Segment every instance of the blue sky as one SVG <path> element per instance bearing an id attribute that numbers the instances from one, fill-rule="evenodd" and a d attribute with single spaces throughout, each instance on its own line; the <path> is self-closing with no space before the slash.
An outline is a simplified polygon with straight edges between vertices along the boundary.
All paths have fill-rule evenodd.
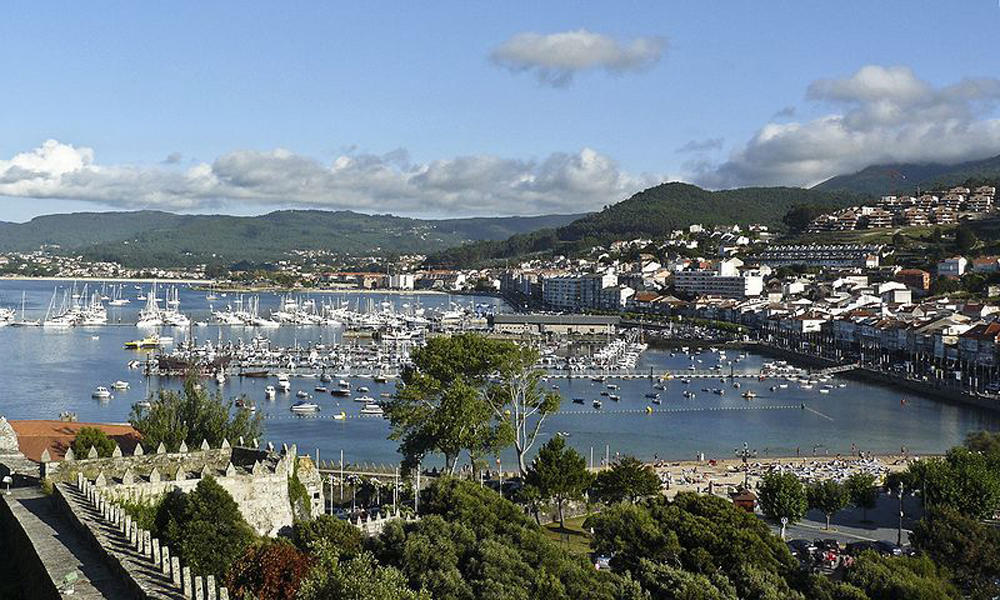
<path id="1" fill-rule="evenodd" d="M 953 2 L 922 2 L 310 3 L 25 3 L 7 6 L 0 27 L 0 220 L 21 220 L 49 212 L 140 208 L 256 214 L 278 207 L 346 208 L 420 216 L 523 214 L 584 211 L 617 201 L 648 185 L 676 178 L 712 187 L 764 184 L 810 185 L 832 175 L 886 160 L 954 161 L 1000 154 L 998 58 L 992 38 L 1000 17 L 996 0 Z"/>

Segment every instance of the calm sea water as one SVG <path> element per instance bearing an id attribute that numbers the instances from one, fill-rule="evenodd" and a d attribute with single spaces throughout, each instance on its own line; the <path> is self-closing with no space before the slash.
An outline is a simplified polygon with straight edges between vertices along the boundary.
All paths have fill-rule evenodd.
<path id="1" fill-rule="evenodd" d="M 598 460 L 606 453 L 631 453 L 646 459 L 659 458 L 729 457 L 745 440 L 762 455 L 802 455 L 849 452 L 852 447 L 873 452 L 898 452 L 903 445 L 912 453 L 940 452 L 960 442 L 969 431 L 1000 427 L 1000 418 L 983 410 L 951 405 L 889 387 L 836 378 L 848 386 L 823 394 L 790 384 L 787 390 L 768 391 L 775 381 L 744 380 L 740 391 L 718 380 L 669 383 L 666 391 L 654 390 L 649 379 L 618 381 L 620 403 L 605 398 L 602 411 L 590 407 L 605 385 L 585 379 L 553 379 L 547 384 L 558 385 L 564 398 L 563 412 L 546 420 L 543 436 L 567 433 L 569 443 Z M 13 419 L 53 419 L 65 410 L 77 413 L 81 421 L 125 422 L 133 403 L 160 388 L 177 388 L 178 379 L 145 378 L 126 363 L 143 355 L 122 349 L 123 343 L 145 334 L 129 324 L 55 331 L 38 328 L 0 328 L 0 414 Z M 266 416 L 266 439 L 297 444 L 302 451 L 319 452 L 324 459 L 334 459 L 342 449 L 348 462 L 397 462 L 396 444 L 386 439 L 389 424 L 383 419 L 358 416 L 358 403 L 318 393 L 313 395 L 323 409 L 315 417 L 295 417 L 288 410 L 300 388 L 312 393 L 317 379 L 293 379 L 292 393 L 265 402 L 263 388 L 274 380 L 232 378 L 218 390 L 227 397 L 246 394 Z M 226 340 L 265 335 L 281 345 L 340 342 L 340 329 L 315 327 L 285 327 L 269 330 L 211 326 L 192 329 L 198 339 Z M 498 299 L 439 295 L 352 294 L 316 294 L 317 303 L 327 299 L 352 303 L 389 302 L 397 306 L 445 307 L 451 303 L 485 303 L 504 310 Z M 20 308 L 23 290 L 28 319 L 43 317 L 56 284 L 49 282 L 0 281 L 0 305 Z M 657 349 L 645 352 L 635 371 L 643 373 L 685 369 L 692 361 L 686 356 Z M 181 309 L 195 319 L 206 319 L 210 308 L 204 293 L 181 287 Z M 141 303 L 134 298 L 138 292 L 129 283 L 124 290 L 132 305 L 108 310 L 112 322 L 133 323 Z M 130 382 L 130 390 L 114 392 L 114 398 L 103 403 L 89 397 L 93 389 L 119 379 Z M 736 371 L 755 372 L 766 359 L 751 353 L 735 365 Z M 393 390 L 395 385 L 356 380 L 353 387 L 368 386 L 373 397 Z M 264 293 L 259 297 L 262 310 L 278 306 L 279 296 Z M 658 391 L 662 403 L 649 415 L 644 410 L 651 403 L 644 395 Z M 699 355 L 699 369 L 718 363 L 718 356 L 706 353 Z M 749 388 L 759 396 L 749 403 L 739 396 Z M 217 309 L 236 298 L 232 294 L 213 303 Z M 727 389 L 724 396 L 702 391 L 704 387 Z M 333 415 L 343 410 L 349 418 L 335 421 Z M 685 388 L 696 392 L 696 398 L 683 398 Z M 503 455 L 504 464 L 512 466 L 512 455 Z M 577 397 L 586 399 L 583 406 L 570 401 Z"/>

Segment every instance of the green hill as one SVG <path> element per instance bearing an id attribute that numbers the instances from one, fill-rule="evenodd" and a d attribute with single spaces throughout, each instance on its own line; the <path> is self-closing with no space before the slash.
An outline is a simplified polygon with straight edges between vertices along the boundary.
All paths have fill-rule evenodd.
<path id="1" fill-rule="evenodd" d="M 204 263 L 224 264 L 242 260 L 257 262 L 278 260 L 291 250 L 321 250 L 354 255 L 397 253 L 428 253 L 469 241 L 499 239 L 541 228 L 565 225 L 581 215 L 549 215 L 534 217 L 512 217 L 423 220 L 384 215 L 369 215 L 346 211 L 288 210 L 250 217 L 215 215 L 180 215 L 157 211 L 78 213 L 42 216 L 25 223 L 0 223 L 0 251 L 20 251 L 33 250 L 44 244 L 57 244 L 66 252 L 72 251 L 97 260 L 114 260 L 130 266 L 179 265 Z"/>
<path id="2" fill-rule="evenodd" d="M 428 263 L 439 265 L 465 265 L 544 252 L 571 253 L 616 240 L 640 237 L 663 237 L 672 230 L 698 223 L 705 225 L 760 224 L 780 228 L 782 216 L 793 206 L 811 204 L 833 208 L 855 204 L 861 199 L 856 195 L 786 187 L 764 188 L 746 188 L 710 191 L 688 184 L 673 182 L 649 188 L 601 211 L 581 218 L 561 227 L 513 236 L 505 241 L 483 241 L 454 248 L 429 256 Z"/>
<path id="3" fill-rule="evenodd" d="M 905 163 L 874 165 L 852 174 L 836 176 L 813 187 L 814 190 L 833 192 L 842 191 L 875 195 L 915 193 L 917 188 L 932 189 L 968 183 L 976 184 L 1000 179 L 1000 155 L 991 158 L 948 165 L 940 163 Z"/>

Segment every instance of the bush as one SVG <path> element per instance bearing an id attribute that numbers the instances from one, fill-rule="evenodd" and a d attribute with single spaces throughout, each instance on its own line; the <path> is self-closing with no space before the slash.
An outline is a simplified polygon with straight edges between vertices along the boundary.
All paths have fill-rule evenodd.
<path id="1" fill-rule="evenodd" d="M 204 575 L 213 574 L 220 580 L 225 577 L 229 569 L 255 539 L 255 533 L 243 518 L 233 497 L 211 477 L 206 477 L 199 482 L 195 490 L 186 495 L 178 492 L 168 495 L 161 504 L 155 519 L 155 530 L 158 537 L 172 547 L 181 559 L 197 574 Z"/>
<path id="2" fill-rule="evenodd" d="M 362 547 L 363 537 L 359 529 L 347 522 L 331 515 L 322 515 L 314 519 L 296 522 L 293 526 L 292 540 L 296 547 L 305 552 L 313 552 L 321 542 L 327 544 L 343 559 L 355 556 L 360 552 Z"/>
<path id="3" fill-rule="evenodd" d="M 312 561 L 308 556 L 298 550 L 286 540 L 274 540 L 270 539 L 252 546 L 232 565 L 227 582 L 232 598 L 253 598 L 259 600 L 293 600 L 296 596 L 302 581 L 311 568 Z"/>
<path id="4" fill-rule="evenodd" d="M 112 456 L 117 443 L 109 437 L 105 432 L 95 427 L 82 427 L 77 433 L 71 446 L 74 454 L 78 458 L 87 458 L 91 446 L 96 449 L 99 457 L 106 458 Z"/>

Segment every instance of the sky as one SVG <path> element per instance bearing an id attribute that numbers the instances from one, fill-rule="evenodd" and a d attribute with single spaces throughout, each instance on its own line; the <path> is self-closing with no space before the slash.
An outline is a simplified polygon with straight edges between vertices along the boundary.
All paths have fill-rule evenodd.
<path id="1" fill-rule="evenodd" d="M 998 0 L 838 2 L 767 1 L 747 2 L 442 2 L 398 2 L 59 2 L 6 4 L 0 24 L 0 220 L 21 221 L 52 212 L 151 209 L 201 213 L 258 214 L 281 208 L 343 209 L 429 218 L 570 213 L 600 209 L 651 185 L 678 179 L 713 189 L 758 185 L 810 186 L 832 176 L 887 162 L 957 162 L 1000 154 L 1000 51 L 991 39 L 1000 22 Z"/>

